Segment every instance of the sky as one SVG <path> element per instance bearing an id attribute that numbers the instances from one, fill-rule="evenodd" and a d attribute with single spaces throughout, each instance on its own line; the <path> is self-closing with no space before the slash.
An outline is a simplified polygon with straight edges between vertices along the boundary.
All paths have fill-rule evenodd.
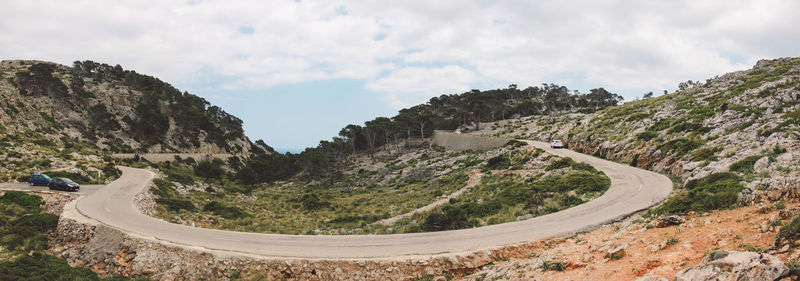
<path id="1" fill-rule="evenodd" d="M 68 65 L 77 60 L 91 60 L 121 66 L 160 78 L 178 88 L 203 97 L 242 119 L 245 132 L 252 140 L 261 139 L 275 148 L 294 149 L 317 145 L 319 141 L 336 135 L 346 124 L 360 124 L 379 116 L 393 117 L 399 109 L 425 102 L 433 96 L 462 93 L 471 89 L 494 89 L 516 84 L 522 87 L 553 83 L 584 92 L 600 86 L 632 100 L 647 92 L 675 91 L 679 82 L 704 80 L 728 72 L 751 68 L 759 59 L 800 56 L 800 1 L 786 0 L 742 1 L 738 0 L 714 1 L 693 0 L 681 1 L 417 1 L 199 1 L 71 1 L 3 0 L 0 4 L 0 59 L 43 59 Z"/>

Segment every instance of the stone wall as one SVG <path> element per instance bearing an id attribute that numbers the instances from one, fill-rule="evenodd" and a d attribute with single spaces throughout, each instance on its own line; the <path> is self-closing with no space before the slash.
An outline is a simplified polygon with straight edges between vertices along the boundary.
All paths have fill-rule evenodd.
<path id="1" fill-rule="evenodd" d="M 496 148 L 503 146 L 511 139 L 507 138 L 456 133 L 436 130 L 432 138 L 432 143 L 443 147 L 449 150 L 459 151 L 472 149 L 473 150 L 482 150 Z"/>
<path id="2" fill-rule="evenodd" d="M 184 159 L 188 158 L 192 158 L 198 161 L 204 159 L 210 158 L 214 158 L 224 160 L 226 160 L 234 155 L 230 154 L 224 153 L 216 153 L 212 154 L 208 153 L 140 153 L 142 154 L 134 153 L 115 153 L 110 156 L 120 159 L 130 159 L 135 158 L 138 154 L 138 156 L 147 160 L 154 163 L 172 161 L 174 161 L 176 156 Z"/>

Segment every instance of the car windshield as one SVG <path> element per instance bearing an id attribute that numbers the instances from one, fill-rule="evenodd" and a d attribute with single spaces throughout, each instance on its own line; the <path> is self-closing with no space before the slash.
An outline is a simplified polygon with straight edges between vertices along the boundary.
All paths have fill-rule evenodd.
<path id="1" fill-rule="evenodd" d="M 71 180 L 67 178 L 63 178 L 62 180 L 66 183 L 76 183 Z"/>

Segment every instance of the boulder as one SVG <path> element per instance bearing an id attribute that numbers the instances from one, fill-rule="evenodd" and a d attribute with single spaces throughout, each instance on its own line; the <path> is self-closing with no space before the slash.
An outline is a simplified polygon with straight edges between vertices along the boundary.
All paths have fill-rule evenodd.
<path id="1" fill-rule="evenodd" d="M 606 251 L 605 256 L 607 258 L 614 260 L 618 260 L 622 258 L 626 255 L 625 249 L 630 245 L 626 243 L 625 244 L 615 247 Z"/>
<path id="2" fill-rule="evenodd" d="M 769 158 L 767 157 L 762 157 L 754 163 L 754 170 L 757 174 L 758 173 L 768 172 L 769 168 Z"/>
<path id="3" fill-rule="evenodd" d="M 780 186 L 771 186 L 766 192 L 766 196 L 772 201 L 776 201 L 781 199 L 783 195 L 784 191 L 784 189 Z"/>
<path id="4" fill-rule="evenodd" d="M 745 205 L 752 205 L 758 202 L 759 197 L 758 196 L 757 192 L 751 189 L 747 188 L 746 188 L 739 192 L 739 202 Z"/>
<path id="5" fill-rule="evenodd" d="M 790 271 L 777 257 L 767 254 L 749 252 L 727 251 L 714 251 L 711 255 L 707 256 L 699 265 L 685 269 L 677 273 L 674 279 L 676 281 L 696 281 L 729 280 L 772 281 L 784 276 Z"/>
<path id="6" fill-rule="evenodd" d="M 685 220 L 683 217 L 675 215 L 671 215 L 673 216 L 660 217 L 656 222 L 655 226 L 658 228 L 662 228 L 674 225 L 679 225 L 685 222 Z"/>

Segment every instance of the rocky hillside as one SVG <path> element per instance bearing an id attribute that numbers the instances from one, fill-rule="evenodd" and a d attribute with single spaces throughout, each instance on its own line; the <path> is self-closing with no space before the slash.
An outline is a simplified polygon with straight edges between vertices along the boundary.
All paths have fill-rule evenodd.
<path id="1" fill-rule="evenodd" d="M 44 140 L 63 147 L 66 143 L 78 143 L 90 149 L 112 152 L 205 152 L 248 153 L 254 147 L 244 134 L 241 120 L 210 104 L 202 98 L 179 90 L 156 78 L 124 69 L 118 65 L 114 66 L 87 61 L 74 63 L 73 67 L 38 61 L 1 61 L 0 70 L 0 135 L 30 135 L 43 136 Z"/>
<path id="2" fill-rule="evenodd" d="M 731 171 L 741 174 L 751 189 L 771 190 L 771 196 L 776 198 L 790 193 L 796 195 L 795 190 L 800 182 L 800 140 L 800 58 L 783 58 L 759 61 L 752 69 L 725 74 L 684 90 L 658 97 L 634 101 L 593 114 L 576 113 L 556 116 L 538 116 L 506 121 L 484 127 L 484 133 L 548 140 L 560 137 L 573 149 L 677 176 L 684 182 L 714 173 Z"/>

